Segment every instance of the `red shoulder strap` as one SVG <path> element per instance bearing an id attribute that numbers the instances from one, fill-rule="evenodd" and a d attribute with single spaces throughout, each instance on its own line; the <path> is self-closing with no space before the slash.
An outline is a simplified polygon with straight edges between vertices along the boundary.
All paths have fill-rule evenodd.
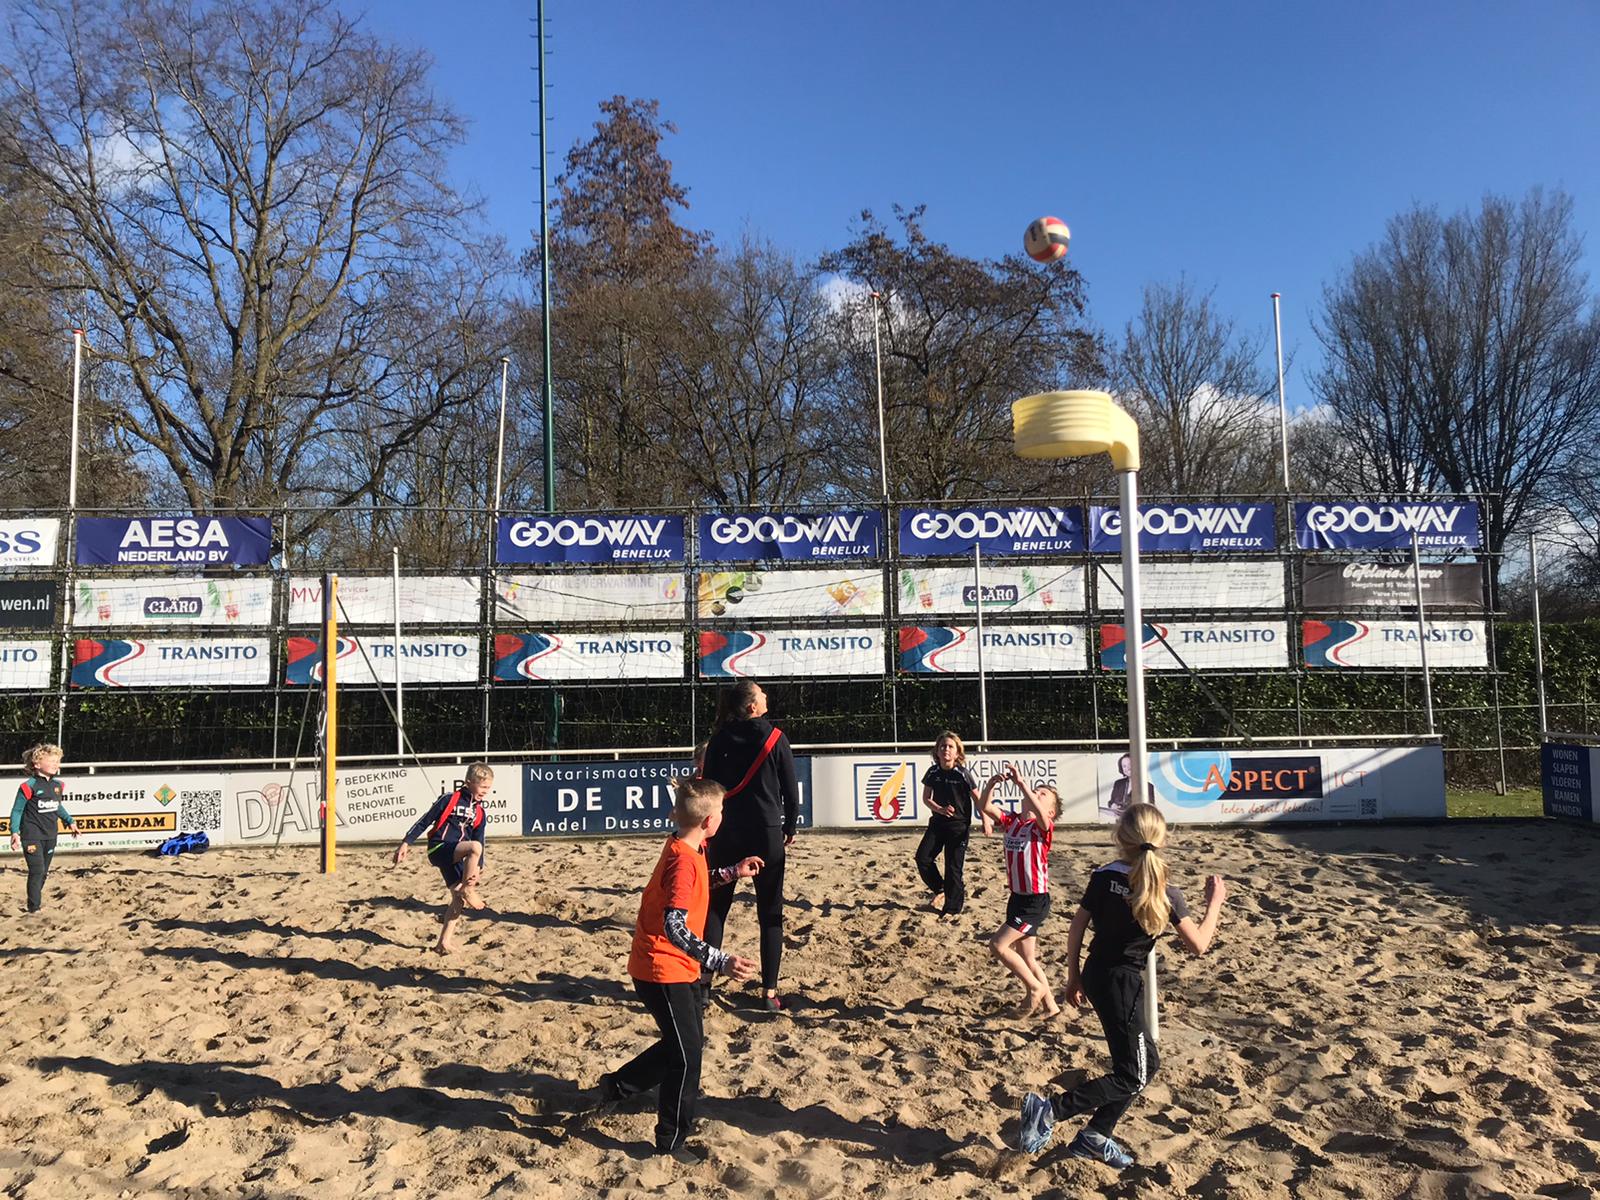
<path id="1" fill-rule="evenodd" d="M 725 797 L 730 797 L 742 791 L 752 780 L 771 753 L 783 733 L 778 728 L 774 727 L 744 776 L 739 783 L 725 792 Z"/>
<path id="2" fill-rule="evenodd" d="M 442 829 L 457 806 L 461 797 L 461 789 L 456 789 L 451 795 L 431 833 L 436 834 Z"/>

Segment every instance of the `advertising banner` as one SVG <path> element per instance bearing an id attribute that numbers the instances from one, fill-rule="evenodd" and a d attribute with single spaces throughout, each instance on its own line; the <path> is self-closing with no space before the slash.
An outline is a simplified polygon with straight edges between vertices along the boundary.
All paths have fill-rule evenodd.
<path id="1" fill-rule="evenodd" d="M 266 686 L 271 680 L 270 644 L 267 638 L 197 638 L 128 640 L 77 639 L 69 686 L 86 689 L 194 685 L 223 687 Z"/>
<path id="2" fill-rule="evenodd" d="M 975 545 L 985 554 L 1042 556 L 1081 552 L 1086 548 L 1082 509 L 1078 507 L 1013 505 L 996 507 L 972 507 L 949 509 L 903 509 L 898 512 L 899 549 L 902 556 L 971 555 Z"/>
<path id="3" fill-rule="evenodd" d="M 810 759 L 817 827 L 839 829 L 902 829 L 925 824 L 930 813 L 922 804 L 922 778 L 932 763 L 930 755 L 885 754 L 853 756 L 816 756 Z M 1084 824 L 1096 821 L 1095 755 L 1087 753 L 1047 753 L 1025 752 L 1013 755 L 969 754 L 968 763 L 981 789 L 1006 761 L 1014 763 L 1032 785 L 1057 787 L 1062 800 L 1058 824 Z M 1002 783 L 992 795 L 997 803 L 1015 813 L 1020 803 L 1020 791 L 1011 783 Z M 978 824 L 973 821 L 973 836 L 976 841 Z"/>
<path id="4" fill-rule="evenodd" d="M 480 617 L 481 578 L 474 576 L 403 576 L 400 581 L 400 621 L 402 625 L 476 625 Z M 338 617 L 341 624 L 380 624 L 392 627 L 394 619 L 394 582 L 392 576 L 341 576 L 337 577 Z M 289 625 L 316 625 L 322 622 L 323 587 L 321 578 L 295 577 L 290 582 Z"/>
<path id="5" fill-rule="evenodd" d="M 1288 625 L 1286 621 L 1219 620 L 1200 622 L 1156 622 L 1144 624 L 1143 659 L 1145 670 L 1248 671 L 1282 669 L 1289 665 Z M 1100 666 L 1107 671 L 1126 671 L 1125 631 L 1120 624 L 1100 625 Z"/>
<path id="6" fill-rule="evenodd" d="M 1541 747 L 1541 781 L 1544 815 L 1588 822 L 1596 820 L 1593 792 L 1596 750 L 1590 746 L 1567 743 L 1544 742 Z"/>
<path id="7" fill-rule="evenodd" d="M 56 586 L 53 580 L 20 580 L 16 581 L 0 581 L 0 628 L 23 629 L 49 628 L 55 624 Z"/>
<path id="8" fill-rule="evenodd" d="M 884 610 L 882 572 L 871 568 L 841 569 L 831 570 L 801 569 L 792 570 L 699 572 L 698 578 L 698 604 L 701 617 L 733 616 L 739 618 L 881 616 Z"/>
<path id="9" fill-rule="evenodd" d="M 50 689 L 52 677 L 52 643 L 48 640 L 9 641 L 0 641 L 0 690 L 15 691 L 43 691 Z"/>
<path id="10" fill-rule="evenodd" d="M 1085 608 L 1085 567 L 1071 564 L 1051 564 L 1047 566 L 994 566 L 982 565 L 982 600 L 985 616 L 1018 613 L 1082 612 Z M 904 617 L 971 614 L 977 610 L 978 591 L 973 568 L 922 566 L 898 571 L 898 614 Z"/>
<path id="11" fill-rule="evenodd" d="M 983 667 L 985 674 L 1022 673 L 1080 672 L 1087 669 L 1086 628 L 1076 625 L 993 625 L 986 623 L 983 632 Z M 901 627 L 898 632 L 899 669 L 902 673 L 976 675 L 979 667 L 977 626 L 941 626 L 919 625 Z"/>
<path id="12" fill-rule="evenodd" d="M 55 518 L 7 518 L 0 521 L 0 569 L 48 567 L 55 565 L 61 520 Z"/>
<path id="13" fill-rule="evenodd" d="M 476 636 L 401 636 L 398 655 L 403 664 L 403 682 L 407 684 L 455 684 L 479 682 L 481 671 L 480 642 Z M 338 686 L 367 686 L 396 682 L 396 647 L 392 637 L 370 636 L 338 638 Z M 290 637 L 287 643 L 287 658 L 284 682 L 291 686 L 322 682 L 323 677 L 321 637 Z"/>
<path id="14" fill-rule="evenodd" d="M 1421 634 L 1415 621 L 1387 620 L 1305 620 L 1303 627 L 1305 660 L 1307 667 L 1356 668 L 1365 667 L 1418 668 L 1422 666 Z M 1430 669 L 1487 667 L 1487 639 L 1484 621 L 1436 621 L 1427 619 L 1428 663 Z"/>
<path id="15" fill-rule="evenodd" d="M 683 573 L 568 572 L 500 576 L 496 584 L 496 620 L 501 622 L 552 623 L 587 621 L 682 621 L 685 616 L 686 587 Z"/>
<path id="16" fill-rule="evenodd" d="M 1141 504 L 1138 509 L 1139 552 L 1257 552 L 1274 550 L 1277 545 L 1275 505 L 1267 504 L 1198 503 L 1194 504 Z M 1090 550 L 1097 553 L 1120 553 L 1122 548 L 1122 517 L 1120 508 L 1095 506 L 1090 509 Z"/>
<path id="17" fill-rule="evenodd" d="M 659 564 L 682 563 L 686 557 L 685 521 L 681 516 L 637 514 L 605 516 L 534 516 L 501 518 L 497 524 L 497 561 L 503 563 L 571 563 L 640 562 Z"/>
<path id="18" fill-rule="evenodd" d="M 774 559 L 797 560 L 826 560 L 844 558 L 876 558 L 880 550 L 882 516 L 873 511 L 835 511 L 818 513 L 703 514 L 698 521 L 699 559 L 704 562 L 735 562 Z"/>
<path id="19" fill-rule="evenodd" d="M 173 772 L 165 774 L 70 776 L 65 780 L 66 807 L 81 832 L 77 838 L 63 832 L 58 835 L 57 851 L 150 849 L 179 832 L 206 831 L 214 842 L 222 839 L 222 797 L 223 775 Z M 9 835 L 9 805 L 0 818 L 0 835 Z"/>
<path id="20" fill-rule="evenodd" d="M 1416 608 L 1416 587 L 1419 574 L 1425 611 L 1441 608 L 1482 610 L 1483 606 L 1483 579 L 1480 567 L 1473 563 L 1421 563 L 1419 572 L 1409 564 L 1365 562 L 1322 563 L 1307 561 L 1303 567 L 1303 602 L 1305 609 L 1339 612 L 1363 608 Z"/>
<path id="21" fill-rule="evenodd" d="M 1393 503 L 1346 501 L 1296 502 L 1294 516 L 1297 544 L 1303 550 L 1344 550 L 1410 549 L 1414 532 L 1422 551 L 1472 549 L 1480 545 L 1478 504 L 1471 502 L 1415 502 Z"/>
<path id="22" fill-rule="evenodd" d="M 760 631 L 700 631 L 698 644 L 699 672 L 701 678 L 837 676 L 871 676 L 883 674 L 885 659 L 882 629 L 822 630 L 776 629 Z"/>
<path id="23" fill-rule="evenodd" d="M 684 634 L 677 630 L 659 632 L 637 631 L 589 632 L 535 632 L 495 635 L 494 681 L 508 683 L 563 680 L 679 679 L 684 677 Z"/>
<path id="24" fill-rule="evenodd" d="M 76 562 L 81 565 L 262 565 L 270 562 L 272 535 L 270 517 L 195 517 L 174 518 L 78 518 Z"/>
<path id="25" fill-rule="evenodd" d="M 1200 610 L 1245 609 L 1282 610 L 1285 606 L 1284 566 L 1278 561 L 1241 561 L 1225 563 L 1178 563 L 1164 562 L 1140 563 L 1141 599 L 1145 613 Z M 1123 605 L 1120 564 L 1113 562 L 1097 562 L 1093 571 L 1097 605 L 1101 611 L 1121 612 Z"/>
<path id="26" fill-rule="evenodd" d="M 1150 775 L 1159 809 L 1170 823 L 1217 823 L 1308 820 L 1326 821 L 1441 818 L 1446 815 L 1442 748 L 1424 747 L 1254 751 L 1207 750 L 1150 754 Z M 1102 791 L 1115 771 L 1113 755 L 1100 756 Z"/>
<path id="27" fill-rule="evenodd" d="M 671 780 L 694 774 L 694 763 L 686 759 L 538 763 L 523 765 L 523 835 L 533 837 L 587 835 L 660 834 L 677 828 L 672 819 L 673 794 Z M 795 763 L 800 799 L 798 827 L 804 830 L 814 825 L 810 759 L 796 756 Z"/>
<path id="28" fill-rule="evenodd" d="M 74 581 L 71 624 L 76 627 L 181 626 L 252 626 L 272 624 L 273 580 L 225 577 L 185 579 L 85 578 Z"/>

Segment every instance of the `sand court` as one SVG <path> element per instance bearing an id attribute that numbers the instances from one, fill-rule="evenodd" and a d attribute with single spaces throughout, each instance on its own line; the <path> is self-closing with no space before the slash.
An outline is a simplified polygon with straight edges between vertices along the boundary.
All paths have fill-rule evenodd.
<path id="1" fill-rule="evenodd" d="M 698 1167 L 649 1158 L 653 1104 L 589 1122 L 562 1112 L 574 1093 L 655 1037 L 623 970 L 638 894 L 658 852 L 656 839 L 495 844 L 482 888 L 489 908 L 464 920 L 456 956 L 431 954 L 444 889 L 419 856 L 395 868 L 383 848 L 343 848 L 337 875 L 317 876 L 315 850 L 217 850 L 195 859 L 61 855 L 41 915 L 23 918 L 20 858 L 6 859 L 0 950 L 0 1176 L 17 1199 L 94 1196 L 863 1196 L 943 1200 L 971 1196 L 1183 1195 L 1248 1197 L 1593 1196 L 1600 1171 L 1599 839 L 1591 829 L 1532 822 L 1326 829 L 1173 830 L 1174 879 L 1194 901 L 1210 870 L 1230 878 L 1229 907 L 1210 957 L 1194 961 L 1164 941 L 1162 1069 L 1118 1131 L 1141 1165 L 1124 1174 L 1063 1157 L 1064 1135 L 1032 1159 L 1013 1151 L 1021 1093 L 1070 1083 L 1108 1061 L 1092 1013 L 1031 1022 L 1013 1015 L 1018 991 L 982 944 L 1004 916 L 1006 889 L 999 843 L 973 836 L 967 914 L 947 923 L 927 909 L 912 860 L 915 835 L 802 834 L 789 864 L 783 1016 L 756 1011 L 753 991 L 719 991 L 710 1012 Z M 1041 960 L 1059 984 L 1068 917 L 1090 869 L 1110 857 L 1105 830 L 1061 829 L 1052 858 L 1055 911 L 1042 932 Z M 754 954 L 757 929 L 747 884 L 728 922 L 728 947 Z"/>

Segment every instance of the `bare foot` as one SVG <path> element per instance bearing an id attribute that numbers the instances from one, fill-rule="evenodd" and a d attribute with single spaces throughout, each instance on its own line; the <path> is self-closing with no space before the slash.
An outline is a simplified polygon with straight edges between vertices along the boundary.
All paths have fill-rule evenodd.
<path id="1" fill-rule="evenodd" d="M 1029 989 L 1027 995 L 1027 1006 L 1024 1015 L 1030 1017 L 1035 1015 L 1041 1007 L 1047 1003 L 1055 1004 L 1047 989 Z"/>
<path id="2" fill-rule="evenodd" d="M 1043 1011 L 1038 1014 L 1041 1019 L 1049 1019 L 1058 1016 L 1062 1010 L 1053 997 L 1047 992 L 1045 998 Z"/>
<path id="3" fill-rule="evenodd" d="M 447 956 L 453 954 L 455 949 L 454 945 L 441 941 L 433 947 L 434 952 L 442 956 Z"/>

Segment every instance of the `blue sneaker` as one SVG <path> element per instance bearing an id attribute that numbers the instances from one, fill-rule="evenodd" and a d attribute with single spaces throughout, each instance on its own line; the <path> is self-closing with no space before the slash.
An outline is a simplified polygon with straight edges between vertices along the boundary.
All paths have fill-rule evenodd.
<path id="1" fill-rule="evenodd" d="M 1046 1098 L 1031 1092 L 1025 1096 L 1021 1110 L 1020 1146 L 1023 1151 L 1030 1154 L 1035 1153 L 1044 1147 L 1052 1136 L 1055 1118 L 1052 1106 Z"/>
<path id="2" fill-rule="evenodd" d="M 1134 1159 L 1115 1141 L 1086 1128 L 1069 1145 L 1066 1152 L 1068 1157 L 1088 1159 L 1122 1170 L 1134 1165 Z"/>

